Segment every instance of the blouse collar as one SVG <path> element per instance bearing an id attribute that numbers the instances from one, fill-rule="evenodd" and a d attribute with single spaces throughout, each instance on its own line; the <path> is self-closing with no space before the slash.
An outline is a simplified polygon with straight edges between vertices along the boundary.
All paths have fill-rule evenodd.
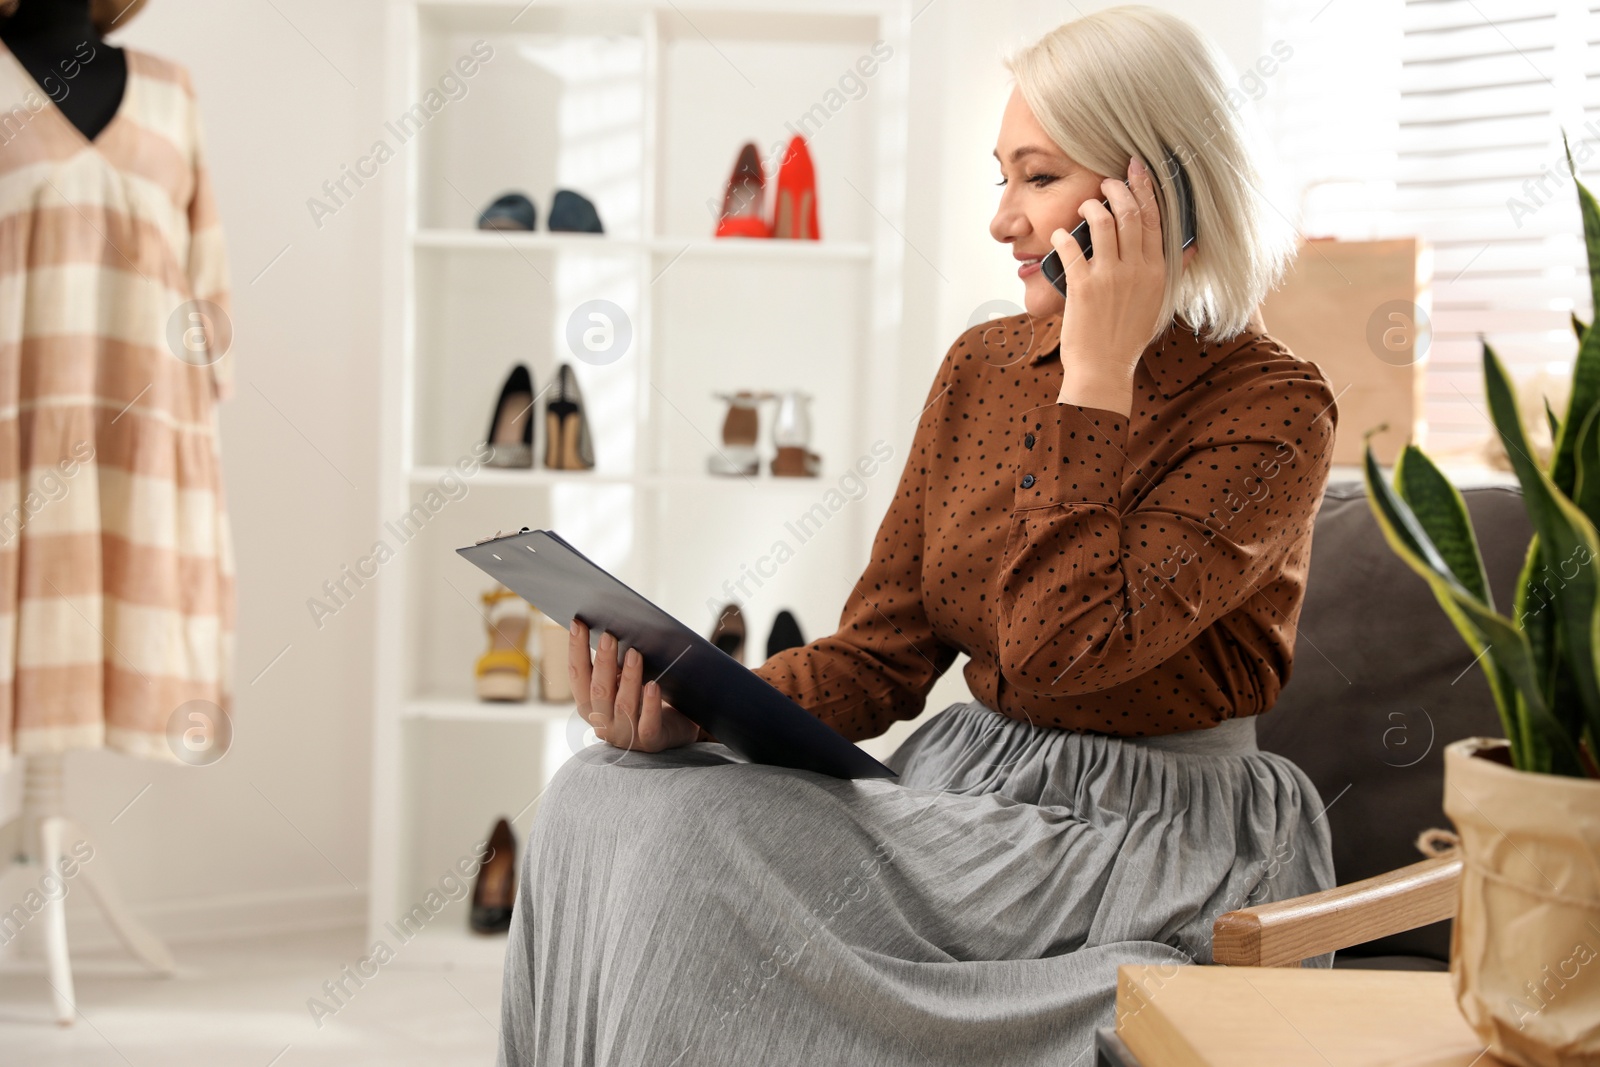
<path id="1" fill-rule="evenodd" d="M 1198 333 L 1175 318 L 1168 329 L 1154 339 L 1141 357 L 1141 365 L 1151 377 L 1165 399 L 1170 400 L 1196 381 L 1228 352 L 1237 349 L 1251 332 L 1224 345 Z M 1037 365 L 1059 356 L 1061 320 L 1057 314 L 1039 320 L 1023 315 L 1031 324 L 1031 341 L 1027 353 L 1029 365 Z"/>

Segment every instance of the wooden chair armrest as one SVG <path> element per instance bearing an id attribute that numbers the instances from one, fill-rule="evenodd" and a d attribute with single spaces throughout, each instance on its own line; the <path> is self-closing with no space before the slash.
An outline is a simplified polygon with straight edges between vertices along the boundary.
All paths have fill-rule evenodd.
<path id="1" fill-rule="evenodd" d="M 1228 912 L 1218 917 L 1213 927 L 1213 962 L 1233 966 L 1288 966 L 1302 960 L 1454 917 L 1462 866 L 1459 858 L 1443 857 L 1425 860 L 1376 877 L 1293 899 Z"/>

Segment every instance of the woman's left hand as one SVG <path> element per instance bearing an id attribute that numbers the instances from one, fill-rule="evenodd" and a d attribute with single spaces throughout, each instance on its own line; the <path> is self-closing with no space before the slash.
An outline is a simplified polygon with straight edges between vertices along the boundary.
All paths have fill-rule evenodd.
<path id="1" fill-rule="evenodd" d="M 1109 210 L 1097 200 L 1085 201 L 1079 212 L 1089 225 L 1094 257 L 1086 260 L 1066 228 L 1057 229 L 1050 238 L 1065 267 L 1068 294 L 1061 329 L 1061 358 L 1065 374 L 1060 401 L 1127 413 L 1130 408 L 1134 368 L 1154 333 L 1165 294 L 1166 272 L 1160 213 L 1152 177 L 1136 156 L 1130 161 L 1127 184 L 1109 177 L 1102 182 L 1102 193 L 1111 205 Z"/>
<path id="2" fill-rule="evenodd" d="M 658 752 L 696 742 L 699 726 L 665 701 L 657 681 L 643 682 L 643 660 L 638 650 L 630 647 L 619 665 L 616 638 L 608 632 L 602 632 L 597 655 L 591 663 L 588 624 L 574 617 L 569 630 L 568 668 L 570 685 L 580 714 L 591 725 L 598 739 L 618 748 L 644 752 Z"/>

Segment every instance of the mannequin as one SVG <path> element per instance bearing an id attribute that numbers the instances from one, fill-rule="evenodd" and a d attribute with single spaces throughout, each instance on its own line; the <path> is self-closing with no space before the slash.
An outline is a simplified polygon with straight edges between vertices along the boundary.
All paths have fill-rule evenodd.
<path id="1" fill-rule="evenodd" d="M 121 102 L 127 78 L 126 57 L 122 49 L 105 43 L 91 18 L 90 0 L 24 0 L 0 27 L 0 38 L 43 90 L 85 138 L 92 141 L 113 118 Z"/>
<path id="2" fill-rule="evenodd" d="M 164 101 L 178 116 L 164 128 L 184 129 L 187 74 L 172 65 L 104 43 L 103 34 L 124 24 L 144 0 L 0 0 L 0 36 L 11 56 L 0 56 L 1 109 L 32 97 L 38 117 L 8 131 L 6 146 L 25 158 L 75 176 L 62 185 L 36 176 L 37 168 L 0 168 L 0 181 L 34 182 L 54 195 L 54 215 L 26 217 L 30 200 L 7 199 L 41 247 L 59 256 L 100 244 L 61 240 L 63 218 L 69 228 L 85 218 L 82 209 L 62 212 L 63 188 L 88 197 L 129 232 L 150 231 L 138 200 L 116 199 L 128 187 L 116 168 L 133 166 L 169 112 L 155 111 Z M 40 716 L 50 694 L 30 680 L 25 700 L 8 693 L 6 749 L 16 746 L 19 726 L 35 731 L 23 747 L 24 783 L 21 815 L 0 828 L 0 868 L 0 903 L 12 909 L 9 928 L 0 919 L 0 943 L 7 943 L 31 923 L 42 932 L 58 1022 L 69 1026 L 77 1013 L 67 940 L 65 896 L 86 890 L 126 947 L 154 972 L 171 975 L 175 964 L 164 946 L 126 911 L 87 833 L 64 811 L 64 750 L 105 745 L 149 756 L 158 725 L 134 722 L 120 704 L 96 708 L 110 722 Z M 194 408 L 194 397 L 203 393 L 207 402 L 223 381 L 219 353 L 201 367 L 170 359 L 155 336 L 143 344 L 154 356 L 141 365 L 105 338 L 128 337 L 127 323 L 150 319 L 121 309 L 149 294 L 136 288 L 106 288 L 128 256 L 114 241 L 110 268 L 91 250 L 75 284 L 129 295 L 65 305 L 92 307 L 90 319 L 71 322 L 66 335 L 42 340 L 29 318 L 33 303 L 18 300 L 0 320 L 11 354 L 3 372 L 14 382 L 34 382 L 42 365 L 64 374 L 76 367 L 78 385 L 96 395 L 84 410 L 105 406 L 105 393 L 130 366 L 160 380 L 162 394 L 186 398 L 203 422 L 209 407 Z M 186 271 L 194 297 L 226 301 L 219 246 L 211 243 L 209 192 L 195 147 L 184 142 L 174 148 L 194 160 L 194 170 L 178 180 L 192 182 L 188 230 L 177 244 L 189 260 L 170 259 L 167 271 Z M 81 413 L 50 424 L 79 442 L 84 466 L 95 461 L 101 477 L 117 477 L 118 441 L 102 421 Z M 51 469 L 50 433 L 29 436 L 12 418 L 0 443 L 17 451 L 26 486 L 37 486 L 40 472 Z M 106 684 L 67 686 L 49 707 L 70 712 L 115 691 L 115 673 L 105 669 Z M 49 528 L 22 524 L 4 546 L 23 562 L 51 549 Z M 12 649 L 6 687 L 15 691 L 30 661 Z M 117 402 L 123 432 L 145 419 L 145 407 Z M 134 75 L 169 87 L 165 98 L 129 88 Z M 125 107 L 135 113 L 113 136 L 99 137 Z M 12 620 L 41 603 L 37 591 L 24 606 L 4 605 Z M 133 240 L 126 247 L 152 270 L 149 252 Z M 72 504 L 53 503 L 52 521 L 66 521 Z M 38 630 L 12 622 L 18 645 Z M 116 588 L 78 590 L 92 597 L 116 598 Z M 177 684 L 190 685 L 193 671 L 179 661 Z M 83 504 L 95 490 L 59 498 Z M 36 93 L 49 99 L 58 115 L 37 103 Z M 97 643 L 79 636 L 73 646 L 92 649 Z M 124 273 L 146 281 L 146 272 L 130 267 Z M 113 530 L 122 519 L 108 512 L 105 519 Z M 86 233 L 110 241 L 85 220 Z M 107 507 L 103 499 L 89 506 L 92 515 Z M 87 563 L 102 570 L 99 558 L 88 556 Z M 100 628 L 116 616 L 102 612 Z M 27 287 L 31 276 L 14 274 Z"/>

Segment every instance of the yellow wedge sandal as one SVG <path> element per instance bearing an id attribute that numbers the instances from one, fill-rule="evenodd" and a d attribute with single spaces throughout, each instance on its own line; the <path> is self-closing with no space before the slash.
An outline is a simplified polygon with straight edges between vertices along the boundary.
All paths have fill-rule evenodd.
<path id="1" fill-rule="evenodd" d="M 488 649 L 476 662 L 476 688 L 479 699 L 489 701 L 524 701 L 528 698 L 531 663 L 527 648 L 531 625 L 529 606 L 522 598 L 502 585 L 482 594 L 489 643 Z"/>

